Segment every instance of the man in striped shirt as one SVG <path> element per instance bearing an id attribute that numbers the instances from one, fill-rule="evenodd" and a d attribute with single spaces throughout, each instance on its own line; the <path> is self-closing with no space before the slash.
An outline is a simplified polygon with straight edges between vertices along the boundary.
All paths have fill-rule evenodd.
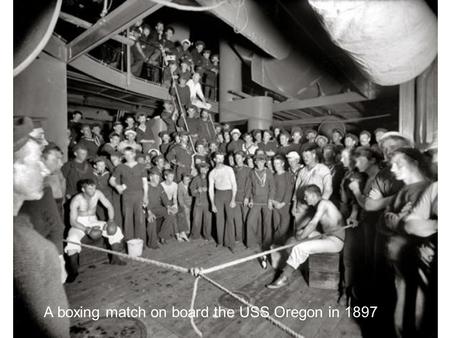
<path id="1" fill-rule="evenodd" d="M 252 248 L 261 243 L 262 250 L 268 250 L 272 242 L 272 212 L 273 206 L 272 201 L 274 198 L 274 180 L 272 172 L 266 166 L 267 156 L 263 154 L 259 154 L 255 156 L 255 167 L 250 173 L 249 181 L 245 198 L 244 204 L 248 204 L 250 209 L 247 220 L 246 242 L 248 248 Z M 261 263 L 264 269 L 267 267 L 266 256 L 263 256 Z"/>
<path id="2" fill-rule="evenodd" d="M 234 223 L 236 233 L 236 241 L 243 241 L 243 234 L 245 230 L 244 227 L 247 216 L 249 209 L 247 204 L 244 204 L 245 196 L 248 188 L 250 173 L 252 169 L 244 164 L 246 157 L 243 151 L 239 151 L 235 153 L 234 158 L 235 165 L 233 168 L 235 174 L 237 185 L 236 203 Z"/>

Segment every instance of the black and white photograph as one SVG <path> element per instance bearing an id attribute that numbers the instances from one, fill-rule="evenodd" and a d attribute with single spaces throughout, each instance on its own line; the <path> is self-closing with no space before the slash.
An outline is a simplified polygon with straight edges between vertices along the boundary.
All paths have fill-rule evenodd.
<path id="1" fill-rule="evenodd" d="M 1 307 L 9 314 L 11 331 L 1 337 L 58 338 L 296 337 L 301 338 L 438 338 L 438 0 L 52 0 L 30 1 L 13 0 L 10 16 L 13 51 L 3 79 L 10 90 L 11 109 L 5 107 L 11 137 L 2 144 L 12 152 L 13 168 L 4 163 L 12 189 L 6 195 L 5 241 L 11 252 L 5 259 L 6 293 L 12 300 Z M 448 125 L 439 118 L 444 140 Z M 439 79 L 446 83 L 446 74 L 439 70 Z"/>

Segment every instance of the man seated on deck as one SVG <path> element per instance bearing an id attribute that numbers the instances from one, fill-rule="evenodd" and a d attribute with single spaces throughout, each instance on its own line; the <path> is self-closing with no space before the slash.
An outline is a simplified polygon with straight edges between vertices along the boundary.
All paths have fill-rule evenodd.
<path id="1" fill-rule="evenodd" d="M 338 253 L 343 249 L 345 234 L 345 229 L 340 229 L 343 225 L 343 218 L 341 214 L 334 204 L 330 201 L 322 198 L 321 192 L 319 187 L 315 185 L 310 185 L 305 187 L 304 198 L 307 204 L 310 208 L 308 217 L 303 220 L 301 225 L 297 227 L 297 232 L 295 236 L 295 240 L 300 240 L 300 243 L 293 247 L 282 274 L 273 282 L 266 286 L 271 289 L 276 289 L 288 285 L 292 274 L 300 265 L 306 261 L 311 254 L 326 253 Z M 317 228 L 320 223 L 321 229 L 321 233 Z"/>
<path id="2" fill-rule="evenodd" d="M 171 204 L 167 195 L 163 187 L 160 183 L 162 174 L 158 168 L 154 167 L 149 172 L 148 196 L 147 217 L 147 247 L 154 249 L 158 249 L 160 247 L 158 244 L 158 237 L 161 244 L 166 244 L 172 235 L 174 235 L 176 223 L 176 218 L 175 213 L 169 212 Z M 160 224 L 156 223 L 159 218 L 161 222 Z"/>
<path id="3" fill-rule="evenodd" d="M 67 240 L 70 241 L 65 248 L 64 252 L 68 255 L 69 261 L 69 275 L 67 282 L 73 282 L 78 274 L 78 260 L 81 250 L 81 246 L 76 244 L 81 242 L 85 235 L 89 236 L 92 240 L 97 240 L 103 237 L 107 238 L 112 250 L 120 252 L 122 248 L 121 242 L 124 237 L 120 228 L 114 222 L 114 210 L 112 205 L 102 192 L 96 189 L 95 181 L 89 179 L 81 181 L 81 193 L 75 195 L 70 204 L 70 220 L 71 228 L 68 234 Z M 96 216 L 97 205 L 99 200 L 108 211 L 108 222 L 99 221 Z M 114 254 L 111 259 L 111 264 L 122 265 L 127 264 Z"/>

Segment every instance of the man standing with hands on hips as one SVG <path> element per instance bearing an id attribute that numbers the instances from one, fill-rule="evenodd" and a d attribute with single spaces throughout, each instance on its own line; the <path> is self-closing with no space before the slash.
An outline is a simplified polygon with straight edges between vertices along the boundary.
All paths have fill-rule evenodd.
<path id="1" fill-rule="evenodd" d="M 234 172 L 232 168 L 224 164 L 225 153 L 220 152 L 215 152 L 214 157 L 215 167 L 211 171 L 209 175 L 209 194 L 212 210 L 216 215 L 217 245 L 218 246 L 222 245 L 229 248 L 233 253 L 235 242 L 235 236 L 233 223 L 235 203 L 235 198 L 237 190 L 236 180 Z"/>

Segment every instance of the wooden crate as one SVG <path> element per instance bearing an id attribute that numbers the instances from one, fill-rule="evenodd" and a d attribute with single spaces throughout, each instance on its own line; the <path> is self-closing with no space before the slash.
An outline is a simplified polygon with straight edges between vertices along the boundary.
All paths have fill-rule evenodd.
<path id="1" fill-rule="evenodd" d="M 309 287 L 325 289 L 337 290 L 339 286 L 340 274 L 339 270 L 340 254 L 336 253 L 331 254 L 327 253 L 328 254 L 319 254 L 311 255 L 308 260 L 308 264 L 304 264 L 307 268 L 306 274 Z"/>

